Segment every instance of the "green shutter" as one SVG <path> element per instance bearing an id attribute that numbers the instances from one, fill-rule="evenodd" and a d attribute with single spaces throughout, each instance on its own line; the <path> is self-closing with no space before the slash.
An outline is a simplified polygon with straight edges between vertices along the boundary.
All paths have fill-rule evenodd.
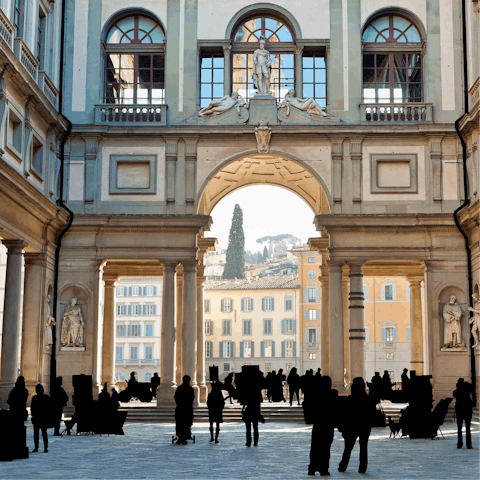
<path id="1" fill-rule="evenodd" d="M 284 357 L 286 356 L 286 348 L 285 341 L 282 341 L 281 344 L 281 356 Z"/>
<path id="2" fill-rule="evenodd" d="M 293 319 L 293 333 L 296 334 L 296 319 Z"/>
<path id="3" fill-rule="evenodd" d="M 316 320 L 320 320 L 320 309 L 316 309 L 315 314 Z"/>
<path id="4" fill-rule="evenodd" d="M 265 348 L 264 341 L 261 341 L 261 357 L 265 357 Z"/>
<path id="5" fill-rule="evenodd" d="M 275 357 L 275 341 L 272 341 L 272 357 Z"/>
<path id="6" fill-rule="evenodd" d="M 242 340 L 240 343 L 240 357 L 243 358 L 244 356 L 244 343 Z"/>
<path id="7" fill-rule="evenodd" d="M 251 357 L 252 357 L 256 356 L 254 354 L 254 343 L 252 340 L 251 345 Z"/>
<path id="8" fill-rule="evenodd" d="M 274 298 L 272 298 L 271 301 L 271 308 L 272 306 L 271 311 L 274 311 Z"/>
<path id="9" fill-rule="evenodd" d="M 293 357 L 296 357 L 296 341 L 294 341 L 293 344 Z"/>
<path id="10" fill-rule="evenodd" d="M 286 330 L 285 319 L 282 319 L 281 322 L 281 333 L 284 334 L 286 333 Z"/>
<path id="11" fill-rule="evenodd" d="M 241 311 L 244 312 L 245 310 L 245 300 L 243 297 L 241 300 Z"/>

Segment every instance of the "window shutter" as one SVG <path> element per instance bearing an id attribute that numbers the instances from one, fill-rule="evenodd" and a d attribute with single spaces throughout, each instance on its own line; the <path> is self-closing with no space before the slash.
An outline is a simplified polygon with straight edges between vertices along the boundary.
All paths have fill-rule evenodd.
<path id="1" fill-rule="evenodd" d="M 274 298 L 272 298 L 271 301 L 271 311 L 274 311 Z"/>
<path id="2" fill-rule="evenodd" d="M 234 308 L 234 303 L 233 299 L 230 299 L 230 312 L 233 312 Z"/>
<path id="3" fill-rule="evenodd" d="M 293 344 L 293 356 L 296 357 L 296 341 L 294 341 Z"/>
<path id="4" fill-rule="evenodd" d="M 127 327 L 127 336 L 131 336 L 132 332 L 132 327 L 133 326 L 129 325 Z"/>
<path id="5" fill-rule="evenodd" d="M 306 328 L 305 329 L 305 343 L 307 343 L 308 345 L 309 341 L 308 330 L 310 329 Z"/>
<path id="6" fill-rule="evenodd" d="M 244 356 L 244 343 L 242 340 L 240 343 L 240 357 L 243 358 Z"/>
<path id="7" fill-rule="evenodd" d="M 296 321 L 294 318 L 292 322 L 293 324 L 293 333 L 296 334 Z"/>
<path id="8" fill-rule="evenodd" d="M 317 326 L 317 328 L 315 328 L 315 333 L 316 343 L 319 344 L 320 342 L 320 330 Z"/>
<path id="9" fill-rule="evenodd" d="M 275 357 L 275 341 L 272 341 L 272 357 Z"/>
<path id="10" fill-rule="evenodd" d="M 132 296 L 132 287 L 130 287 L 132 286 L 128 287 L 128 296 Z"/>
<path id="11" fill-rule="evenodd" d="M 385 300 L 385 285 L 382 285 L 381 288 L 381 300 Z"/>
<path id="12" fill-rule="evenodd" d="M 245 299 L 242 298 L 241 301 L 241 311 L 244 312 L 245 310 Z"/>
<path id="13" fill-rule="evenodd" d="M 146 296 L 147 294 L 147 288 L 145 285 L 143 288 L 143 296 Z"/>
<path id="14" fill-rule="evenodd" d="M 397 298 L 396 291 L 397 287 L 396 285 L 392 285 L 392 300 L 396 300 Z"/>
<path id="15" fill-rule="evenodd" d="M 153 315 L 155 315 L 158 313 L 156 311 L 157 305 L 153 305 Z"/>
<path id="16" fill-rule="evenodd" d="M 319 301 L 319 288 L 315 288 L 315 297 L 317 304 Z"/>
<path id="17" fill-rule="evenodd" d="M 230 342 L 231 348 L 230 346 L 231 357 L 235 357 L 235 344 L 234 342 Z"/>
<path id="18" fill-rule="evenodd" d="M 410 339 L 410 327 L 407 327 L 407 342 L 408 342 L 412 341 Z"/>
<path id="19" fill-rule="evenodd" d="M 219 357 L 222 358 L 223 358 L 224 354 L 223 346 L 223 342 L 219 342 Z"/>
<path id="20" fill-rule="evenodd" d="M 224 312 L 224 301 L 222 298 L 221 303 L 221 312 Z"/>
<path id="21" fill-rule="evenodd" d="M 266 299 L 262 298 L 262 311 L 265 311 L 265 300 Z"/>
<path id="22" fill-rule="evenodd" d="M 156 296 L 157 294 L 157 288 L 155 285 L 153 288 L 153 295 Z"/>
<path id="23" fill-rule="evenodd" d="M 128 315 L 132 315 L 132 305 L 128 305 Z"/>
<path id="24" fill-rule="evenodd" d="M 281 344 L 281 356 L 284 357 L 286 356 L 286 350 L 285 341 L 282 341 Z"/>
<path id="25" fill-rule="evenodd" d="M 386 328 L 381 328 L 381 334 L 382 342 L 386 342 Z"/>
<path id="26" fill-rule="evenodd" d="M 285 334 L 286 330 L 285 319 L 282 319 L 281 322 L 281 333 L 284 334 Z"/>
<path id="27" fill-rule="evenodd" d="M 256 356 L 254 354 L 254 343 L 252 340 L 251 345 L 251 357 L 252 357 Z"/>
<path id="28" fill-rule="evenodd" d="M 393 330 L 394 342 L 398 342 L 398 339 L 397 328 L 396 326 Z"/>
<path id="29" fill-rule="evenodd" d="M 209 342 L 210 346 L 210 356 L 213 357 L 214 355 L 214 343 L 211 341 Z"/>
<path id="30" fill-rule="evenodd" d="M 305 309 L 305 321 L 308 321 L 308 311 L 309 310 Z"/>
<path id="31" fill-rule="evenodd" d="M 304 293 L 304 301 L 305 303 L 308 302 L 308 290 L 309 289 L 305 288 Z"/>
<path id="32" fill-rule="evenodd" d="M 146 315 L 146 310 L 147 306 L 146 305 L 142 305 L 142 314 L 145 315 Z"/>
<path id="33" fill-rule="evenodd" d="M 261 341 L 261 357 L 265 357 L 265 346 L 264 341 Z"/>
<path id="34" fill-rule="evenodd" d="M 254 300 L 255 299 L 251 298 L 251 311 L 255 310 L 254 309 Z"/>
<path id="35" fill-rule="evenodd" d="M 316 311 L 315 316 L 316 320 L 320 320 L 320 309 L 316 309 Z"/>

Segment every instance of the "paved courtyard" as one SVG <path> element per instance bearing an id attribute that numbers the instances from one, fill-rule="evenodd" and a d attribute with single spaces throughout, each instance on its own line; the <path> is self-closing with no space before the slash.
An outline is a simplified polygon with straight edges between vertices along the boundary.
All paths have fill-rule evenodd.
<path id="1" fill-rule="evenodd" d="M 239 423 L 223 424 L 219 444 L 209 444 L 208 424 L 194 424 L 193 431 L 196 437 L 196 443 L 185 446 L 171 445 L 171 437 L 174 432 L 174 424 L 127 424 L 124 429 L 126 436 L 93 436 L 50 437 L 49 454 L 40 453 L 32 454 L 29 459 L 0 464 L 0 478 L 35 479 L 51 478 L 146 479 L 183 479 L 312 478 L 307 475 L 311 427 L 290 423 L 275 423 L 260 425 L 260 443 L 258 447 L 245 448 L 245 426 Z M 479 433 L 477 428 L 473 435 L 474 450 L 457 450 L 454 424 L 446 424 L 443 429 L 445 440 L 411 440 L 407 438 L 389 438 L 388 428 L 374 428 L 369 443 L 369 467 L 366 475 L 358 475 L 358 444 L 354 449 L 351 462 L 346 473 L 339 473 L 337 469 L 343 448 L 343 440 L 337 431 L 333 442 L 330 472 L 332 478 L 352 480 L 357 478 L 388 479 L 479 479 Z M 28 425 L 28 444 L 33 450 L 33 429 Z"/>

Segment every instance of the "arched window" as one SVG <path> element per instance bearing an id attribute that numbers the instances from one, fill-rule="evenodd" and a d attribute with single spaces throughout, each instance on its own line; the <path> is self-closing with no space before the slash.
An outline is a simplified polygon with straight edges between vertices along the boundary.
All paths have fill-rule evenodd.
<path id="1" fill-rule="evenodd" d="M 165 35 L 159 23 L 145 16 L 135 15 L 118 20 L 109 30 L 106 39 L 105 87 L 104 92 L 104 103 L 127 104 L 165 104 L 165 88 L 164 84 L 165 70 Z"/>
<path id="2" fill-rule="evenodd" d="M 401 103 L 424 102 L 422 52 L 422 40 L 419 30 L 410 20 L 399 15 L 391 14 L 374 19 L 366 27 L 363 34 L 364 51 L 363 56 L 363 103 Z"/>
<path id="3" fill-rule="evenodd" d="M 145 375 L 145 382 L 150 382 L 152 377 L 152 374 L 150 372 L 146 372 Z"/>
<path id="4" fill-rule="evenodd" d="M 261 36 L 266 37 L 266 49 L 271 53 L 271 88 L 277 100 L 281 100 L 290 89 L 294 88 L 295 82 L 294 55 L 295 44 L 293 31 L 282 21 L 273 17 L 261 16 L 256 16 L 248 19 L 239 25 L 234 31 L 232 38 L 232 91 L 238 91 L 246 100 L 255 94 L 256 90 L 253 84 L 252 74 L 253 70 L 253 51 Z"/>

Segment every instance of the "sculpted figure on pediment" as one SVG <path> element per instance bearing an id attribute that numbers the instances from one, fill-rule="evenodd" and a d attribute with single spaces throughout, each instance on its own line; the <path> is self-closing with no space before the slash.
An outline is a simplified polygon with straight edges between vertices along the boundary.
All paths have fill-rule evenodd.
<path id="1" fill-rule="evenodd" d="M 240 107 L 248 108 L 248 105 L 243 98 L 238 92 L 234 92 L 231 96 L 227 95 L 217 100 L 212 100 L 208 106 L 201 109 L 198 114 L 201 117 L 215 116 L 226 112 L 235 107 L 237 111 L 237 114 L 240 118 L 241 114 Z"/>
<path id="2" fill-rule="evenodd" d="M 290 108 L 293 107 L 297 109 L 312 115 L 327 117 L 327 114 L 318 104 L 313 98 L 300 98 L 295 96 L 295 90 L 291 88 L 286 94 L 283 101 L 278 104 L 278 109 L 285 108 L 286 110 L 286 117 L 290 116 Z"/>
<path id="3" fill-rule="evenodd" d="M 55 318 L 50 315 L 52 310 L 51 305 L 51 294 L 48 294 L 47 297 L 46 307 L 45 324 L 46 325 L 45 342 L 46 346 L 51 346 L 53 343 L 53 333 L 52 331 L 53 327 L 56 323 Z"/>

